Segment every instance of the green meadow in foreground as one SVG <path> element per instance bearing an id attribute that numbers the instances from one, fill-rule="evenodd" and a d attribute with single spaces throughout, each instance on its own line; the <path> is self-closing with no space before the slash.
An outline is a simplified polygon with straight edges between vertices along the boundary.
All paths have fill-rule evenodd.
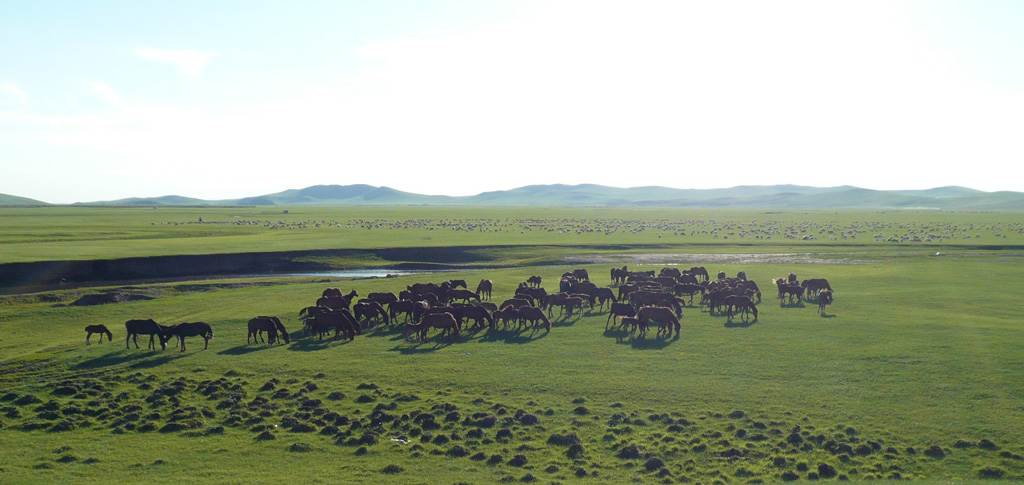
<path id="1" fill-rule="evenodd" d="M 684 308 L 680 336 L 642 338 L 606 325 L 607 313 L 596 309 L 569 318 L 555 313 L 551 330 L 466 330 L 456 342 L 431 334 L 426 343 L 405 342 L 400 325 L 372 327 L 352 341 L 317 340 L 301 332 L 298 309 L 312 304 L 324 289 L 397 292 L 413 282 L 465 279 L 472 288 L 482 277 L 494 280 L 494 301 L 511 297 L 517 284 L 536 274 L 553 291 L 562 272 L 583 266 L 599 286 L 609 286 L 609 269 L 620 262 L 465 271 L 375 279 L 264 278 L 139 285 L 117 290 L 149 299 L 93 306 L 70 306 L 80 296 L 108 290 L 103 288 L 0 297 L 0 482 L 245 481 L 444 483 L 533 482 L 748 483 L 805 480 L 919 479 L 953 481 L 994 478 L 1024 479 L 1024 341 L 1020 333 L 1019 289 L 1024 285 L 1020 251 L 891 251 L 868 241 L 862 258 L 805 257 L 796 246 L 766 257 L 706 264 L 710 271 L 743 272 L 761 285 L 763 299 L 757 321 Z M 216 333 L 205 351 L 200 338 L 188 339 L 186 352 L 168 350 L 125 349 L 124 320 L 149 317 L 161 322 L 206 321 Z M 827 277 L 835 290 L 835 302 L 820 316 L 814 301 L 780 304 L 771 280 L 791 272 L 802 278 Z M 256 315 L 279 315 L 294 337 L 289 345 L 246 344 L 246 321 Z M 85 346 L 84 326 L 105 323 L 114 333 L 114 342 Z M 647 253 L 643 270 L 697 261 Z"/>

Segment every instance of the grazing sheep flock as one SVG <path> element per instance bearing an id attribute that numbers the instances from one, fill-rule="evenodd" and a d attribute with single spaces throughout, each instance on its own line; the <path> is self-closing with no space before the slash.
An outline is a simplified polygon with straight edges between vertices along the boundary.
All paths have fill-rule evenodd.
<path id="1" fill-rule="evenodd" d="M 632 271 L 625 266 L 610 270 L 611 286 L 603 287 L 593 282 L 588 271 L 583 268 L 563 273 L 558 282 L 558 291 L 544 289 L 541 276 L 532 276 L 518 285 L 513 295 L 496 305 L 492 300 L 493 281 L 482 279 L 474 291 L 468 290 L 466 280 L 454 279 L 438 283 L 415 283 L 398 292 L 374 292 L 361 299 L 356 289 L 344 294 L 339 288 L 326 288 L 312 305 L 298 310 L 305 336 L 321 340 L 333 331 L 334 339 L 344 338 L 350 341 L 373 327 L 403 325 L 406 342 L 425 342 L 431 330 L 439 330 L 438 338 L 458 342 L 466 331 L 552 332 L 552 319 L 568 319 L 590 313 L 608 313 L 605 331 L 618 327 L 634 338 L 645 338 L 651 323 L 658 324 L 657 338 L 680 337 L 683 308 L 695 308 L 710 315 L 724 315 L 730 323 L 735 316 L 749 323 L 758 321 L 762 294 L 759 286 L 742 271 L 732 278 L 720 271 L 713 280 L 705 268 L 698 266 L 683 270 L 678 267 L 665 267 L 658 271 Z M 213 335 L 212 327 L 203 322 L 162 325 L 150 319 L 126 321 L 126 346 L 140 335 L 150 335 L 150 349 L 157 339 L 163 349 L 172 337 L 177 337 L 181 351 L 185 351 L 185 336 L 202 336 L 207 346 Z M 819 314 L 825 316 L 825 307 L 833 302 L 833 289 L 825 278 L 815 278 L 799 281 L 794 273 L 774 280 L 781 304 L 802 305 L 803 299 L 817 299 Z M 289 344 L 291 337 L 277 316 L 257 316 L 248 321 L 247 344 Z M 86 329 L 89 335 L 101 330 L 91 327 Z"/>
<path id="2" fill-rule="evenodd" d="M 1024 223 L 980 224 L 968 223 L 863 221 L 822 223 L 806 221 L 754 220 L 747 222 L 720 221 L 715 219 L 688 219 L 684 220 L 601 218 L 452 218 L 448 219 L 355 219 L 343 221 L 321 219 L 300 221 L 268 220 L 197 221 L 165 222 L 161 225 L 228 225 L 258 227 L 268 230 L 321 230 L 336 229 L 372 231 L 395 230 L 454 231 L 488 233 L 524 233 L 542 232 L 567 236 L 590 234 L 612 235 L 617 233 L 636 234 L 652 231 L 661 236 L 706 236 L 715 239 L 767 240 L 784 239 L 789 241 L 846 240 L 861 240 L 871 237 L 875 242 L 900 243 L 941 243 L 957 240 L 980 239 L 984 237 L 1006 238 L 1008 233 L 1024 234 Z"/>

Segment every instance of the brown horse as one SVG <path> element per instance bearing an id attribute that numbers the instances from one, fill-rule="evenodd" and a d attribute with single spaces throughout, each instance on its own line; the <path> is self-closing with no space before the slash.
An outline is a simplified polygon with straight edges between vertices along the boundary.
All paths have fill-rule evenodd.
<path id="1" fill-rule="evenodd" d="M 787 295 L 791 304 L 795 295 L 798 303 L 803 300 L 802 299 L 804 288 L 798 284 L 788 283 L 781 278 L 776 280 L 775 281 L 779 291 L 778 298 L 782 301 Z"/>
<path id="2" fill-rule="evenodd" d="M 478 285 L 476 291 L 477 296 L 478 294 L 478 299 L 490 299 L 492 291 L 493 283 L 490 279 L 482 279 Z"/>
<path id="3" fill-rule="evenodd" d="M 531 323 L 534 328 L 539 324 L 543 324 L 546 330 L 550 331 L 552 326 L 551 322 L 540 308 L 536 307 L 524 307 L 519 309 L 519 313 L 521 320 Z"/>
<path id="4" fill-rule="evenodd" d="M 204 322 L 186 322 L 168 328 L 161 336 L 162 345 L 166 345 L 166 341 L 173 337 L 178 337 L 180 344 L 181 352 L 185 352 L 185 338 L 192 336 L 199 336 L 205 339 L 204 350 L 208 348 L 209 340 L 214 338 L 212 327 L 208 324 Z"/>
<path id="5" fill-rule="evenodd" d="M 825 314 L 825 307 L 833 302 L 833 291 L 829 289 L 826 290 L 821 290 L 818 294 L 818 313 L 824 316 Z"/>
<path id="6" fill-rule="evenodd" d="M 616 326 L 615 318 L 620 316 L 625 318 L 628 317 L 634 317 L 636 313 L 635 307 L 627 303 L 612 302 L 608 320 L 605 322 L 607 327 L 608 322 L 612 322 L 612 327 Z"/>
<path id="7" fill-rule="evenodd" d="M 142 320 L 134 319 L 126 321 L 125 325 L 126 329 L 126 348 L 130 348 L 129 342 L 134 342 L 138 350 L 139 347 L 137 341 L 137 335 L 150 335 L 149 349 L 155 350 L 154 337 L 158 337 L 163 351 L 166 349 L 166 341 L 163 337 L 165 329 L 152 319 L 148 319 Z"/>
<path id="8" fill-rule="evenodd" d="M 437 328 L 442 330 L 441 337 L 447 334 L 457 340 L 461 337 L 461 332 L 458 324 L 454 316 L 449 313 L 434 313 L 430 314 L 425 314 L 417 324 L 409 324 L 420 328 L 420 341 L 426 340 L 426 334 L 430 328 Z"/>
<path id="9" fill-rule="evenodd" d="M 749 312 L 754 314 L 754 321 L 756 321 L 758 317 L 758 311 L 756 306 L 750 298 L 746 296 L 731 295 L 725 298 L 725 303 L 728 307 L 727 314 L 727 320 L 731 320 L 733 315 L 741 310 L 742 310 L 742 317 L 745 321 Z"/>
<path id="10" fill-rule="evenodd" d="M 103 325 L 90 325 L 85 327 L 85 331 L 87 332 L 87 337 L 86 341 L 87 345 L 90 345 L 90 338 L 93 333 L 100 333 L 99 343 L 102 343 L 102 339 L 104 334 L 106 334 L 108 338 L 108 342 L 112 340 L 112 333 Z"/>
<path id="11" fill-rule="evenodd" d="M 248 329 L 247 344 L 251 338 L 255 338 L 259 342 L 262 338 L 262 332 L 266 331 L 268 334 L 267 341 L 272 345 L 277 341 L 279 336 L 286 343 L 290 343 L 290 337 L 279 318 L 267 316 L 258 316 L 248 321 Z"/>
<path id="12" fill-rule="evenodd" d="M 623 317 L 621 324 L 622 328 L 629 328 L 631 334 L 639 332 L 639 337 L 644 338 L 645 337 L 649 327 L 646 321 L 633 317 Z"/>
<path id="13" fill-rule="evenodd" d="M 671 309 L 666 307 L 643 307 L 637 313 L 636 318 L 646 321 L 650 320 L 660 323 L 658 334 L 660 337 L 664 331 L 666 337 L 670 335 L 674 327 L 678 338 L 681 329 L 681 325 Z"/>
<path id="14" fill-rule="evenodd" d="M 542 282 L 542 277 L 538 275 L 532 275 L 534 276 L 530 276 L 527 280 L 528 285 L 532 287 L 538 288 L 541 286 Z"/>

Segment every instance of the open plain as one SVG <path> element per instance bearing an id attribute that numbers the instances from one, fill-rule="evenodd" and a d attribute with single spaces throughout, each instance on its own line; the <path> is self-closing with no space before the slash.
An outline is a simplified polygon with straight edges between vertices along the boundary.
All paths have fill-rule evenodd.
<path id="1" fill-rule="evenodd" d="M 1024 346 L 1019 289 L 1024 286 L 1024 228 L 1017 213 L 922 211 L 785 211 L 664 209 L 368 207 L 333 208 L 54 207 L 0 209 L 0 470 L 0 482 L 255 481 L 466 483 L 518 482 L 755 483 L 795 480 L 898 479 L 953 481 L 998 478 L 1024 479 Z M 617 290 L 609 271 L 624 266 L 636 271 L 699 267 L 734 278 L 741 271 L 763 291 L 757 319 L 701 308 L 699 298 L 682 306 L 678 336 L 641 335 L 609 324 L 607 306 L 570 315 L 553 310 L 550 328 L 497 324 L 494 328 L 465 326 L 457 339 L 431 332 L 423 343 L 406 337 L 402 323 L 366 325 L 353 341 L 308 335 L 298 314 L 331 287 L 365 296 L 373 292 L 399 292 L 416 283 L 464 279 L 472 291 L 482 279 L 493 280 L 492 302 L 502 303 L 533 275 L 550 294 L 558 291 L 562 273 L 583 268 L 597 286 Z M 150 318 L 164 324 L 207 321 L 215 332 L 207 350 L 196 337 L 180 352 L 171 339 L 166 350 L 126 347 L 125 321 Z M 788 276 L 829 279 L 835 300 L 821 312 L 816 299 L 779 300 L 773 280 Z M 258 315 L 278 316 L 292 336 L 288 344 L 247 343 L 247 321 Z M 314 274 L 341 268 L 432 271 L 384 278 L 325 277 Z M 86 345 L 84 326 L 103 324 L 112 331 L 114 341 Z"/>

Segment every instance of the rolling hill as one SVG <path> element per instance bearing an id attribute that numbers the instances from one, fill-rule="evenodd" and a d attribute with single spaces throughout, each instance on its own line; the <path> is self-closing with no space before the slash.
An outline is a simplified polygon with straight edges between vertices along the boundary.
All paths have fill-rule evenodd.
<path id="1" fill-rule="evenodd" d="M 5 194 L 0 194 L 0 206 L 41 206 L 48 205 L 47 203 L 33 199 Z"/>
<path id="2" fill-rule="evenodd" d="M 1024 192 L 985 192 L 963 187 L 941 187 L 923 190 L 874 190 L 850 186 L 816 187 L 791 185 L 747 186 L 713 189 L 676 189 L 657 186 L 622 188 L 590 184 L 570 185 L 558 184 L 525 186 L 509 190 L 485 192 L 471 196 L 424 195 L 371 185 L 358 184 L 354 185 L 319 185 L 238 199 L 222 200 L 206 200 L 177 196 L 134 198 L 86 203 L 90 205 L 256 205 L 279 206 L 336 205 L 362 205 L 543 206 L 666 207 L 829 209 L 851 208 L 864 209 L 902 208 L 907 209 L 984 210 L 1024 210 Z"/>

